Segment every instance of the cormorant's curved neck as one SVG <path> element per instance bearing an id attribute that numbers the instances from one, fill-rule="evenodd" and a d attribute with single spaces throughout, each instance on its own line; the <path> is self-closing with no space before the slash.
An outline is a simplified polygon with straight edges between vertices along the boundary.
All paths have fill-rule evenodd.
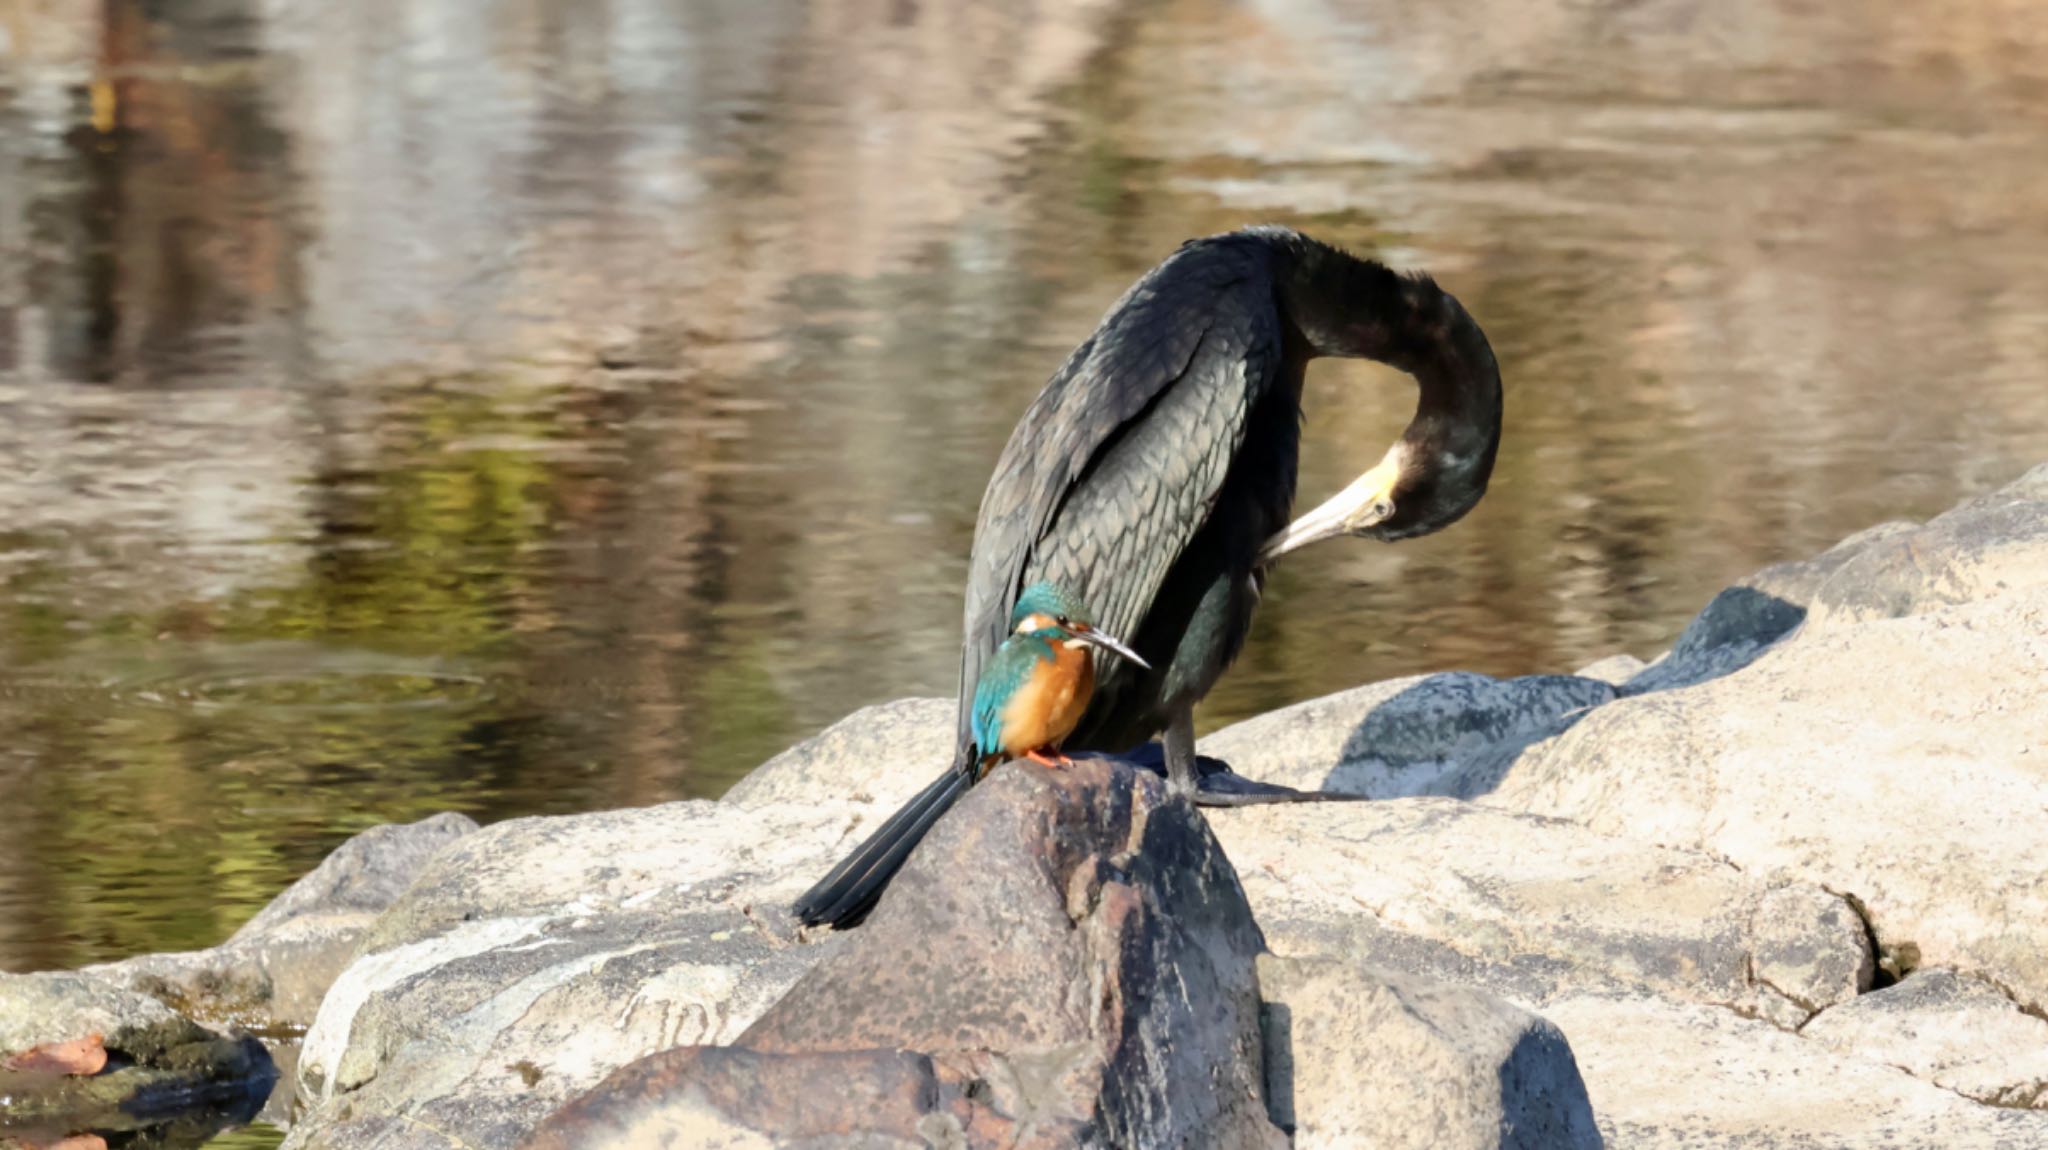
<path id="1" fill-rule="evenodd" d="M 1368 358 L 1394 366 L 1414 376 L 1420 387 L 1418 410 L 1404 441 L 1457 439 L 1490 451 L 1498 436 L 1503 408 L 1499 369 L 1484 333 L 1459 302 L 1426 276 L 1407 276 L 1294 233 L 1284 233 L 1288 242 L 1281 244 L 1283 264 L 1278 270 L 1280 303 L 1308 355 Z"/>

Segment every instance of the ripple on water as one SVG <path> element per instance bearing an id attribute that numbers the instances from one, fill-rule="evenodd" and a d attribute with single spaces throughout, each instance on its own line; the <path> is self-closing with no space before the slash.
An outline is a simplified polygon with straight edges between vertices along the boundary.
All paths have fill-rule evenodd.
<path id="1" fill-rule="evenodd" d="M 366 712 L 431 709 L 480 703 L 492 698 L 488 679 L 443 659 L 411 657 L 367 650 L 341 649 L 310 643 L 272 641 L 251 643 L 179 644 L 139 655 L 130 647 L 115 653 L 74 655 L 54 664 L 0 674 L 0 694 L 100 696 L 139 706 L 209 711 L 243 709 L 277 712 Z"/>

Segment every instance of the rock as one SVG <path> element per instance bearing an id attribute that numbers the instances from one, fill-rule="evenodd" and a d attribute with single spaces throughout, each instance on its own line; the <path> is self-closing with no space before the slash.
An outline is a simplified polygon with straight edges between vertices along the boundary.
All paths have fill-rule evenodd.
<path id="1" fill-rule="evenodd" d="M 1065 1145 L 1253 1147 L 1284 1144 L 1265 1110 L 1255 957 L 1262 943 L 1229 865 L 1193 807 L 1165 800 L 1160 779 L 1095 758 L 1055 772 L 1020 762 L 996 771 L 937 826 L 843 950 L 817 965 L 739 1038 L 737 1046 L 778 1059 L 741 1059 L 711 1051 L 664 1055 L 616 1074 L 544 1130 L 539 1145 L 627 1147 L 653 1129 L 694 1129 L 710 1109 L 759 1140 L 862 1133 L 882 1144 Z M 762 1082 L 809 1082 L 787 1093 L 762 1088 Z"/>
<path id="2" fill-rule="evenodd" d="M 1919 970 L 1898 984 L 1856 999 L 1816 1017 L 1801 1033 L 1837 1051 L 1897 1067 L 1964 1096 L 1996 1106 L 2048 1109 L 2048 1020 L 2021 1012 L 2007 996 L 1983 981 L 1943 969 Z"/>
<path id="3" fill-rule="evenodd" d="M 1052 1132 L 1023 1132 L 997 1120 L 972 1094 L 982 1082 L 968 1072 L 923 1054 L 901 1051 L 770 1053 L 741 1048 L 691 1046 L 652 1055 L 613 1074 L 597 1089 L 560 1110 L 527 1144 L 528 1150 L 631 1150 L 638 1147 L 745 1148 L 790 1145 L 858 1146 L 868 1150 L 927 1150 L 931 1146 L 1004 1145 L 1024 1150 L 1069 1145 Z"/>
<path id="4" fill-rule="evenodd" d="M 0 973 L 0 1130 L 14 1124 L 54 1123 L 73 1129 L 99 1125 L 123 1130 L 208 1104 L 234 1104 L 253 1114 L 274 1080 L 273 1066 L 259 1041 L 212 1031 L 145 995 L 69 971 L 20 975 Z"/>
<path id="5" fill-rule="evenodd" d="M 1887 530 L 1828 576 L 1814 595 L 1814 622 L 1827 626 L 1910 616 L 2004 595 L 2048 592 L 2048 465 L 2041 465 L 2005 487 L 1969 501 L 1913 530 Z"/>
<path id="6" fill-rule="evenodd" d="M 1603 682 L 1566 676 L 1536 676 L 1506 680 L 1459 672 L 1396 679 L 1326 696 L 1235 724 L 1200 741 L 1201 753 L 1227 761 L 1240 775 L 1311 791 L 1326 791 L 1383 798 L 1443 793 L 1466 762 L 1505 746 L 1516 750 L 1533 738 L 1554 733 L 1584 711 L 1614 699 L 1614 688 Z"/>
<path id="7" fill-rule="evenodd" d="M 266 1027 L 303 1027 L 310 1024 L 322 998 L 379 913 L 394 902 L 437 850 L 478 828 L 474 820 L 457 813 L 443 813 L 412 824 L 374 827 L 351 838 L 276 898 L 220 946 L 194 952 L 151 954 L 86 969 L 88 974 L 149 994 L 184 1012 L 208 1020 Z"/>
<path id="8" fill-rule="evenodd" d="M 1827 579 L 1858 556 L 1892 538 L 1916 529 L 1912 524 L 1894 522 L 1870 528 L 1849 537 L 1816 558 L 1773 564 L 1722 591 L 1689 623 L 1668 654 L 1622 684 L 1622 693 L 1633 695 L 1691 685 L 1724 675 L 1747 665 L 1804 621 L 1808 608 Z"/>
<path id="9" fill-rule="evenodd" d="M 1790 882 L 1768 888 L 1759 900 L 1751 928 L 1755 941 L 1750 974 L 1760 991 L 1758 1007 L 1771 1020 L 1789 1028 L 1797 1028 L 1818 1012 L 1851 1000 L 1874 984 L 1875 961 L 1862 919 L 1845 900 L 1813 885 Z"/>
<path id="10" fill-rule="evenodd" d="M 1659 848 L 1600 835 L 1566 821 L 1516 814 L 1444 798 L 1413 798 L 1361 804 L 1287 805 L 1209 812 L 1210 822 L 1236 867 L 1271 948 L 1284 955 L 1340 957 L 1480 988 L 1535 1007 L 1558 995 L 1598 988 L 1658 993 L 1772 1015 L 1794 1027 L 1816 1010 L 1850 999 L 1868 980 L 1870 958 L 1861 922 L 1841 900 L 1806 884 L 1776 887 L 1701 853 Z M 1757 981 L 1757 970 L 1769 970 L 1783 985 Z"/>
<path id="11" fill-rule="evenodd" d="M 1644 670 L 1647 665 L 1641 658 L 1624 653 L 1607 656 L 1583 667 L 1574 673 L 1574 677 L 1597 680 L 1618 687 Z"/>
<path id="12" fill-rule="evenodd" d="M 679 1045 L 730 1042 L 843 937 L 804 943 L 788 915 L 788 904 L 872 827 L 950 763 L 953 714 L 950 700 L 907 700 L 864 710 L 758 768 L 721 799 L 566 817 L 518 819 L 491 826 L 443 850 L 364 938 L 357 958 L 333 985 L 305 1039 L 297 1077 L 304 1114 L 288 1140 L 292 1147 L 513 1146 L 553 1109 L 629 1061 Z"/>
<path id="13" fill-rule="evenodd" d="M 1015 763 L 988 777 L 929 836 L 846 951 L 816 967 L 742 1036 L 741 1045 L 768 1052 L 915 1049 L 950 1059 L 980 1058 L 991 1107 L 1029 1130 L 1057 1123 L 1097 1132 L 1112 1145 L 1253 1146 L 1276 1139 L 1263 1105 L 1255 955 L 1263 946 L 1235 876 L 1200 815 L 1186 803 L 1165 801 L 1161 779 L 1096 758 L 1059 771 Z"/>
<path id="14" fill-rule="evenodd" d="M 361 951 L 327 995 L 301 1050 L 297 1086 L 308 1113 L 286 1143 L 295 1147 L 504 1147 L 517 1144 L 548 1112 L 626 1062 L 680 1044 L 729 1042 L 839 940 L 800 946 L 785 907 L 844 844 L 844 820 L 776 804 L 751 810 L 706 800 L 578 816 L 510 820 L 464 838 L 440 854 L 367 936 Z"/>
<path id="15" fill-rule="evenodd" d="M 1388 1150 L 1597 1150 L 1601 1141 L 1585 1088 L 1564 1035 L 1546 1021 L 1483 992 L 1401 974 L 1374 972 L 1353 962 L 1266 957 L 1258 961 L 1267 1040 L 1267 1096 L 1276 1122 L 1293 1132 L 1296 1150 L 1370 1145 Z"/>
<path id="16" fill-rule="evenodd" d="M 886 817 L 952 763 L 957 703 L 951 698 L 911 698 L 864 708 L 756 768 L 729 789 L 720 801 L 745 808 L 776 804 L 824 805 L 870 817 Z"/>
<path id="17" fill-rule="evenodd" d="M 1572 819 L 1605 834 L 1704 851 L 1757 874 L 1778 871 L 1856 898 L 1895 974 L 1921 964 L 1950 966 L 1992 978 L 2031 1010 L 2048 1009 L 2048 587 L 2002 571 L 2015 550 L 2001 547 L 1981 562 L 1942 550 L 1967 534 L 1944 517 L 1925 531 L 1886 536 L 1876 546 L 1899 544 L 1942 578 L 1938 599 L 1977 587 L 1986 598 L 1940 603 L 1928 598 L 1900 617 L 1817 616 L 1739 672 L 1686 687 L 1620 700 L 1596 709 L 1560 735 L 1529 747 L 1480 798 L 1490 805 Z M 1819 600 L 1847 603 L 1861 567 L 1853 557 L 1825 580 Z M 2048 523 L 2048 502 L 2027 502 L 2031 514 Z M 1993 504 L 2003 523 L 2015 520 L 2014 504 Z M 1895 581 L 1876 597 L 1897 606 Z"/>
<path id="18" fill-rule="evenodd" d="M 1546 1003 L 1543 1014 L 1569 1037 L 1607 1145 L 1630 1150 L 1745 1150 L 1783 1147 L 1803 1150 L 2017 1150 L 2048 1145 L 2048 1113 L 1983 1106 L 1891 1067 L 1837 1053 L 1819 1043 L 1722 1009 L 1649 996 L 1575 995 Z"/>

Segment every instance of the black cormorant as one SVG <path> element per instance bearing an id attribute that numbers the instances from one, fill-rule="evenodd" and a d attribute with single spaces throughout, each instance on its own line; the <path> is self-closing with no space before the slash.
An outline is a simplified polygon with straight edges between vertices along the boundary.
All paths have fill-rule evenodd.
<path id="1" fill-rule="evenodd" d="M 1005 446 L 980 505 L 966 595 L 958 749 L 954 764 L 798 901 L 795 912 L 807 923 L 858 923 L 925 832 L 976 779 L 970 702 L 984 663 L 1005 639 L 1013 606 L 1024 587 L 1047 580 L 1092 606 L 1096 625 L 1127 640 L 1148 665 L 1098 655 L 1096 690 L 1066 749 L 1123 753 L 1161 734 L 1169 782 L 1178 794 L 1197 790 L 1192 710 L 1238 653 L 1258 600 L 1263 567 L 1294 548 L 1339 534 L 1394 541 L 1438 531 L 1470 511 L 1486 490 L 1499 442 L 1503 396 L 1496 362 L 1483 332 L 1460 303 L 1426 276 L 1401 274 L 1286 229 L 1259 227 L 1188 242 L 1128 290 L 1032 402 Z M 1304 368 L 1319 356 L 1365 357 L 1398 367 L 1420 385 L 1416 415 L 1376 467 L 1292 525 Z"/>

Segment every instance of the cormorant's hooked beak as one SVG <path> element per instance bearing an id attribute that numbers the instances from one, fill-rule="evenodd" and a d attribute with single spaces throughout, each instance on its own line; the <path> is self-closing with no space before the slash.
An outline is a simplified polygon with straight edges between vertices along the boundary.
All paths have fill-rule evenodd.
<path id="1" fill-rule="evenodd" d="M 1283 531 L 1269 539 L 1262 548 L 1259 558 L 1260 565 L 1270 564 L 1285 554 L 1312 543 L 1342 535 L 1362 534 L 1391 517 L 1395 509 L 1391 493 L 1400 479 L 1404 452 L 1403 444 L 1396 443 L 1376 466 L 1318 507 L 1298 518 Z"/>
<path id="2" fill-rule="evenodd" d="M 1085 623 L 1073 623 L 1070 628 L 1073 635 L 1078 639 L 1116 655 L 1146 670 L 1152 669 L 1150 664 L 1123 642 Z"/>

